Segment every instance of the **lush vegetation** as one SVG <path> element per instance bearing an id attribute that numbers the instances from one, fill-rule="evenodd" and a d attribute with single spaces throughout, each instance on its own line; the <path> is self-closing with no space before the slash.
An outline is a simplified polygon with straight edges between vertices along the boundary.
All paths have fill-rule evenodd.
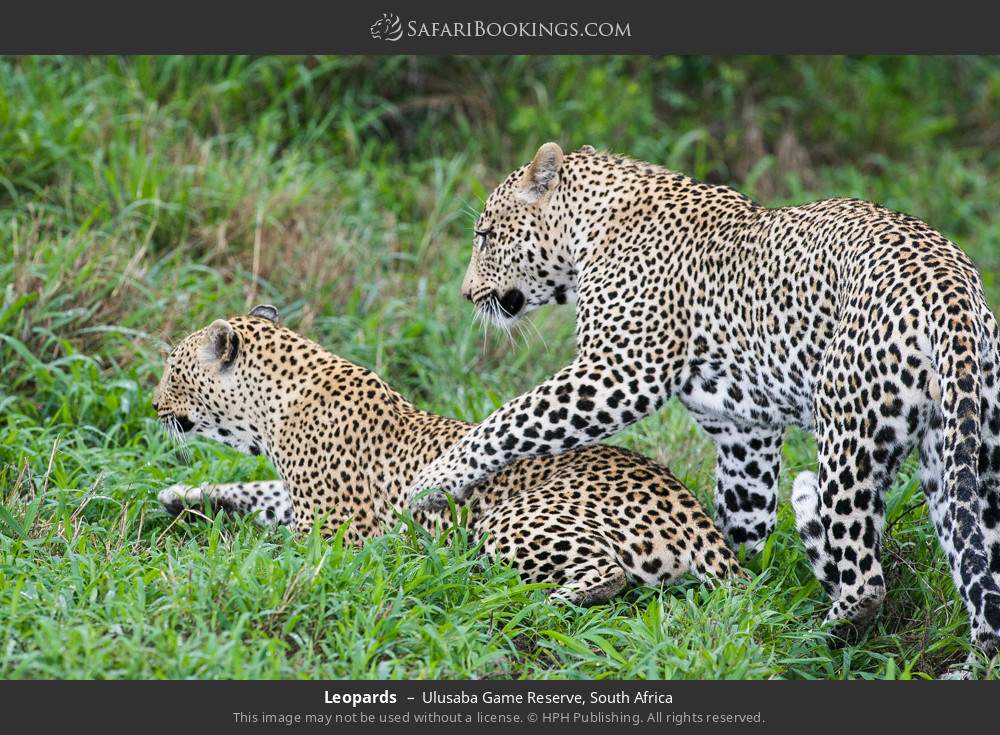
<path id="1" fill-rule="evenodd" d="M 479 333 L 459 292 L 475 212 L 490 187 L 545 140 L 610 148 L 740 188 L 773 205 L 839 194 L 876 200 L 926 219 L 964 247 L 980 267 L 993 305 L 999 306 L 1000 226 L 995 185 L 1000 164 L 1000 60 L 986 58 L 120 58 L 0 59 L 0 677 L 908 677 L 937 675 L 966 656 L 966 621 L 928 521 L 911 459 L 889 493 L 885 559 L 891 595 L 878 625 L 855 645 L 832 650 L 820 625 L 826 602 L 807 565 L 784 502 L 776 535 L 750 566 L 756 578 L 747 588 L 640 588 L 605 606 L 584 610 L 556 608 L 504 566 L 479 556 L 460 528 L 443 541 L 406 529 L 354 550 L 227 517 L 186 516 L 175 523 L 156 506 L 155 492 L 166 484 L 271 477 L 267 464 L 203 441 L 180 453 L 160 430 L 148 401 L 168 343 L 211 321 L 264 301 L 279 305 L 286 323 L 379 373 L 422 406 L 475 421 L 565 363 L 572 353 L 570 308 L 543 311 L 517 340 Z M 672 405 L 614 440 L 659 458 L 710 503 L 714 453 L 678 405 Z M 795 474 L 816 461 L 811 438 L 790 431 L 780 480 L 784 498 Z"/>

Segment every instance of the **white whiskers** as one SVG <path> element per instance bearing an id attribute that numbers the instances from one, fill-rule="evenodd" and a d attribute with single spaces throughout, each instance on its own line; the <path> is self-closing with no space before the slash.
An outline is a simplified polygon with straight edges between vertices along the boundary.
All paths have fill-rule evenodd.
<path id="1" fill-rule="evenodd" d="M 547 352 L 549 349 L 548 344 L 538 328 L 529 318 L 517 319 L 503 308 L 497 298 L 490 297 L 477 302 L 473 317 L 474 323 L 480 324 L 483 329 L 483 355 L 486 351 L 488 327 L 493 326 L 504 333 L 512 349 L 516 350 L 518 346 L 514 334 L 514 329 L 526 346 L 530 346 L 530 340 L 532 333 L 537 336 Z"/>
<path id="2" fill-rule="evenodd" d="M 489 327 L 487 323 L 487 317 L 481 305 L 477 304 L 473 313 L 473 323 L 477 324 L 481 327 L 483 336 L 482 349 L 482 355 L 486 354 Z"/>
<path id="3" fill-rule="evenodd" d="M 163 427 L 174 444 L 178 454 L 186 465 L 191 465 L 191 454 L 187 446 L 187 437 L 180 427 L 180 423 L 176 416 L 172 414 L 160 416 L 160 422 Z"/>
<path id="4" fill-rule="evenodd" d="M 523 335 L 527 332 L 527 330 L 524 325 L 530 328 L 539 339 L 543 346 L 546 352 L 548 352 L 549 348 L 545 339 L 542 333 L 530 318 L 526 318 L 519 321 L 517 324 Z M 525 339 L 526 345 L 530 343 L 526 335 Z"/>
<path id="5" fill-rule="evenodd" d="M 513 336 L 511 328 L 512 323 L 512 315 L 504 309 L 498 300 L 494 298 L 490 300 L 493 317 L 493 323 L 501 329 L 506 335 L 512 349 L 515 350 L 517 346 Z"/>

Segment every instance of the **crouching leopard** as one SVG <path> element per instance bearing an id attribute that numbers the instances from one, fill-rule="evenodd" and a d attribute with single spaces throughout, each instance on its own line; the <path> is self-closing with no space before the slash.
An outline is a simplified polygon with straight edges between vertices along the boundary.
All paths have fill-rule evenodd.
<path id="1" fill-rule="evenodd" d="M 869 623 L 882 605 L 886 588 L 879 554 L 884 512 L 883 494 L 911 448 L 920 447 L 920 475 L 934 525 L 969 615 L 973 641 L 990 655 L 996 652 L 1000 633 L 1000 399 L 997 322 L 986 303 L 979 275 L 960 249 L 922 221 L 860 200 L 838 199 L 767 209 L 731 188 L 703 183 L 661 167 L 585 147 L 565 155 L 556 143 L 546 143 L 530 163 L 511 173 L 488 198 L 476 224 L 471 258 L 462 288 L 465 296 L 492 322 L 506 327 L 542 304 L 576 302 L 576 355 L 572 363 L 531 391 L 506 403 L 419 474 L 409 490 L 414 507 L 436 507 L 444 496 L 417 493 L 434 488 L 464 500 L 478 482 L 524 457 L 557 454 L 609 437 L 677 396 L 717 445 L 716 520 L 732 542 L 760 548 L 775 525 L 779 460 L 784 428 L 792 425 L 816 431 L 819 470 L 798 474 L 792 504 L 814 570 L 832 599 L 830 621 Z"/>
<path id="2" fill-rule="evenodd" d="M 264 523 L 292 525 L 307 532 L 317 520 L 330 535 L 347 522 L 346 540 L 357 544 L 392 527 L 405 503 L 405 492 L 418 470 L 448 449 L 470 429 L 469 424 L 425 412 L 405 400 L 374 373 L 337 356 L 279 324 L 273 306 L 259 306 L 246 316 L 217 321 L 185 338 L 170 355 L 152 404 L 167 429 L 182 435 L 200 433 L 247 453 L 267 455 L 279 473 L 281 481 L 166 488 L 159 499 L 174 514 L 191 504 L 257 514 Z M 635 453 L 607 446 L 596 446 L 554 457 L 519 461 L 492 477 L 469 506 L 470 532 L 484 539 L 485 552 L 508 559 L 529 581 L 553 583 L 555 597 L 582 606 L 606 600 L 631 583 L 664 583 L 689 572 L 701 579 L 742 574 L 736 557 L 697 500 L 665 468 Z M 428 526 L 447 523 L 448 512 L 414 513 L 416 520 Z"/>

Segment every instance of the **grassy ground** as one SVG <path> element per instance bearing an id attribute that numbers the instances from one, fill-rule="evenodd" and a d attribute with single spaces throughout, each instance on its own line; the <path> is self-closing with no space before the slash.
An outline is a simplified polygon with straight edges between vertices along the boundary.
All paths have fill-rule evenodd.
<path id="1" fill-rule="evenodd" d="M 504 566 L 480 557 L 458 530 L 447 544 L 403 531 L 374 541 L 358 552 L 221 516 L 173 522 L 157 508 L 155 492 L 168 483 L 271 478 L 267 464 L 204 441 L 183 458 L 159 429 L 148 401 L 167 344 L 198 327 L 262 301 L 279 305 L 286 323 L 378 373 L 426 408 L 475 421 L 570 360 L 572 311 L 545 310 L 534 319 L 541 335 L 514 345 L 476 331 L 458 289 L 469 245 L 471 218 L 488 189 L 546 139 L 607 147 L 740 187 L 772 205 L 837 194 L 872 199 L 923 217 L 962 245 L 981 268 L 992 304 L 1000 307 L 1000 234 L 995 181 L 1000 162 L 1000 60 L 984 58 L 774 59 L 463 58 L 445 59 L 25 59 L 0 61 L 0 677 L 496 677 L 887 678 L 937 675 L 965 655 L 966 621 L 931 531 L 911 460 L 889 493 L 885 565 L 891 594 L 878 625 L 858 645 L 832 651 L 819 625 L 826 603 L 805 562 L 786 503 L 767 549 L 748 563 L 756 577 L 748 589 L 642 588 L 588 611 L 555 608 Z M 710 445 L 675 404 L 614 440 L 659 458 L 709 503 L 714 469 Z M 796 473 L 816 462 L 811 438 L 791 431 L 783 454 L 782 498 Z"/>

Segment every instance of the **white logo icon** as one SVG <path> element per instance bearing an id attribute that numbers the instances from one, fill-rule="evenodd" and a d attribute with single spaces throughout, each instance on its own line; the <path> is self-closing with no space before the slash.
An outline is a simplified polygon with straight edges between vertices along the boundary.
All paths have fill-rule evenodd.
<path id="1" fill-rule="evenodd" d="M 371 37 L 376 40 L 395 41 L 399 40 L 403 34 L 402 24 L 398 15 L 389 13 L 383 13 L 381 18 L 375 23 L 370 28 Z"/>

